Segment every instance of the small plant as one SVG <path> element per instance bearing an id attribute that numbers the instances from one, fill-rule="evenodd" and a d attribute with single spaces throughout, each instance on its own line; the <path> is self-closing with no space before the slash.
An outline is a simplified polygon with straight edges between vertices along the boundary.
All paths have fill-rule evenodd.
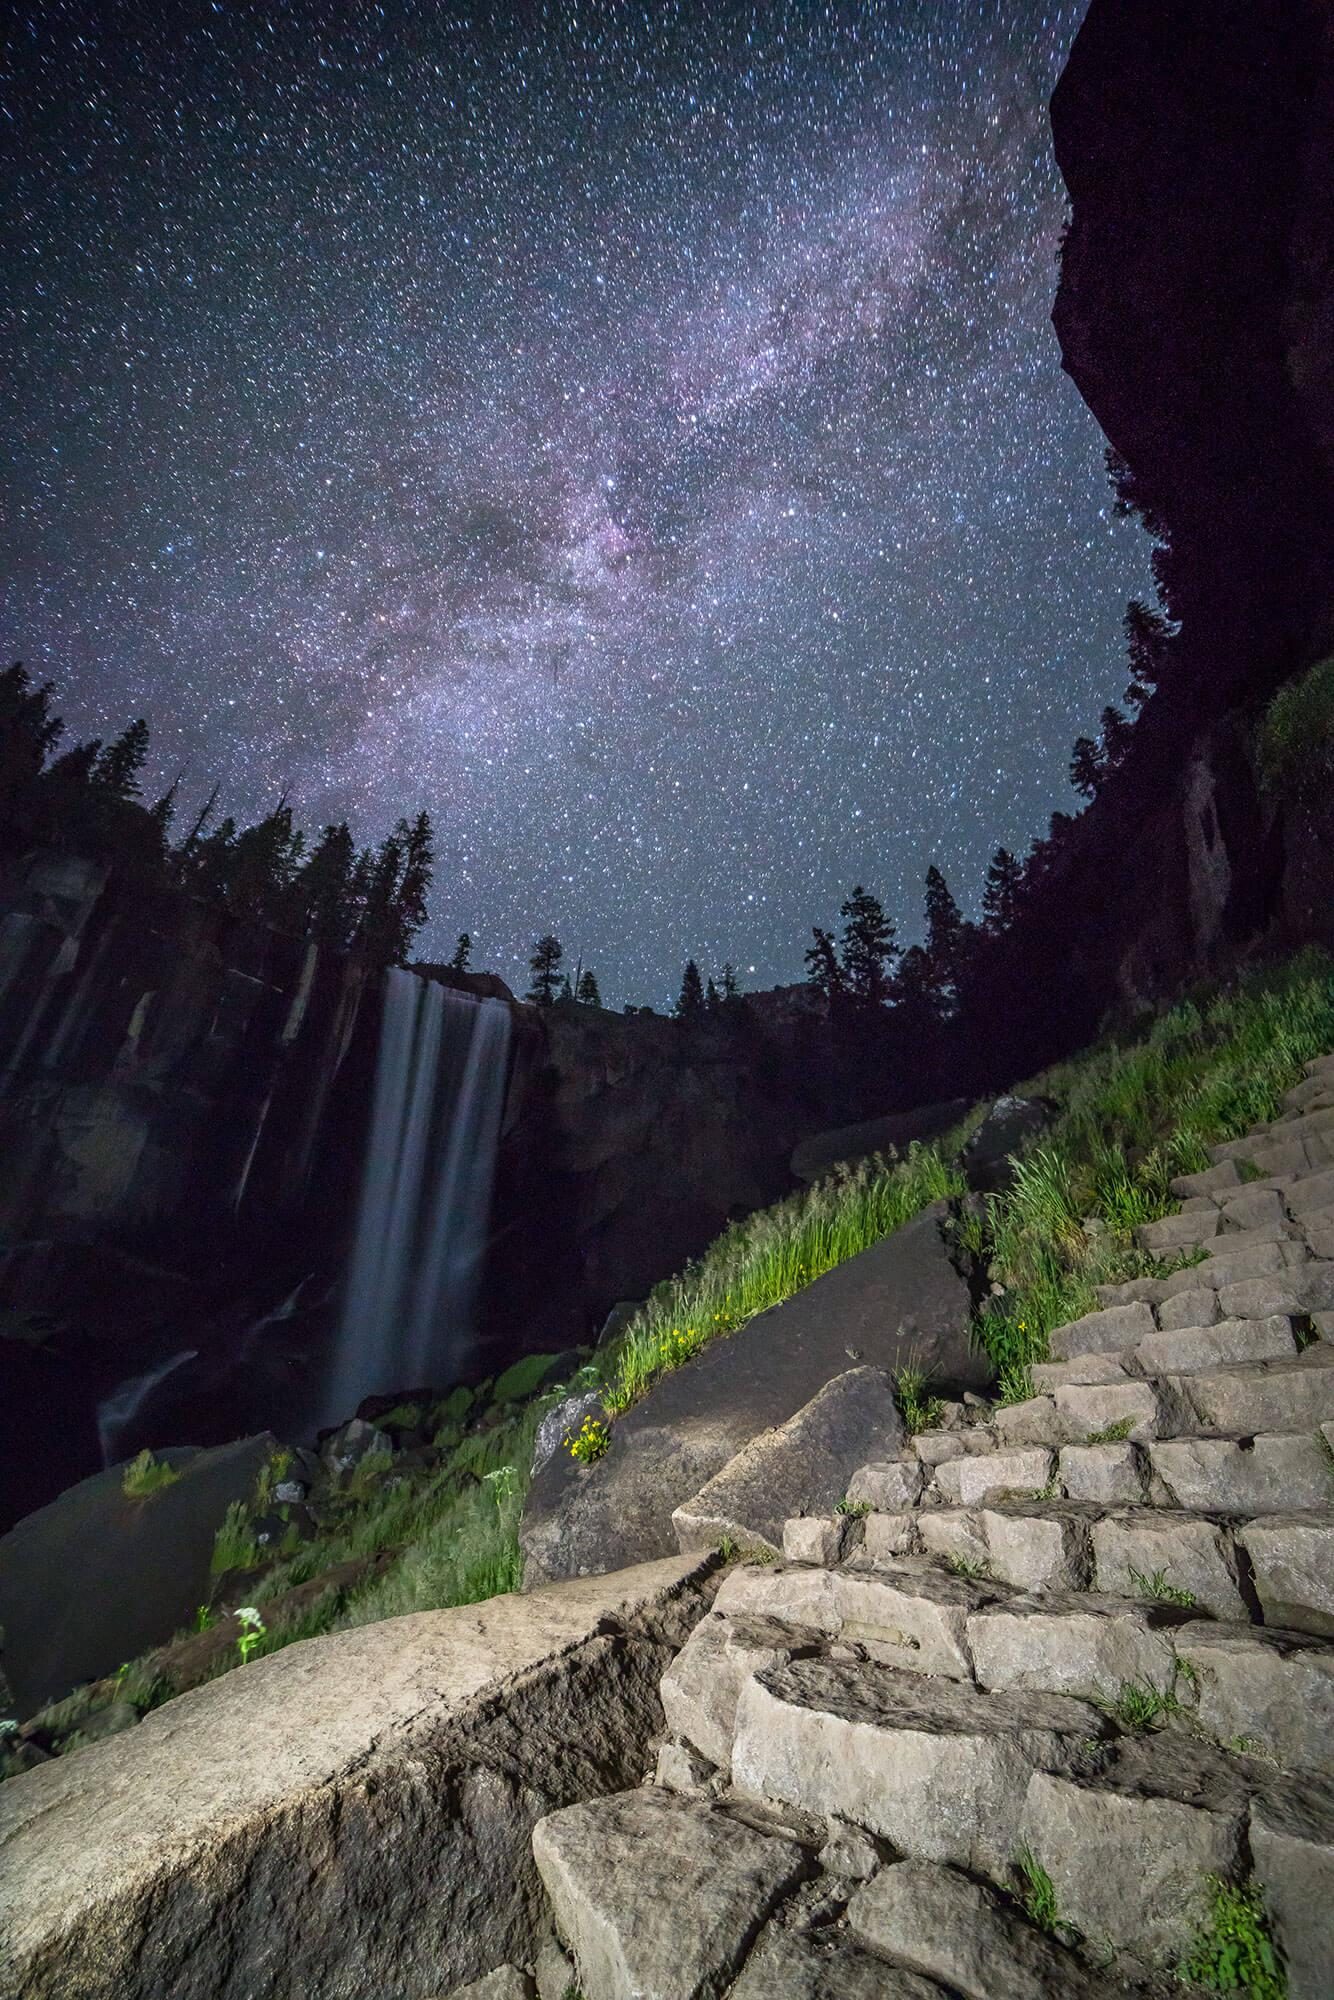
<path id="1" fill-rule="evenodd" d="M 906 1432 L 912 1435 L 932 1429 L 938 1424 L 944 1409 L 943 1399 L 925 1396 L 926 1375 L 920 1368 L 905 1364 L 896 1371 L 894 1377 L 895 1394 Z"/>
<path id="2" fill-rule="evenodd" d="M 1046 1483 L 1044 1487 L 1033 1491 L 1031 1497 L 1034 1503 L 1047 1503 L 1063 1496 L 1059 1476 L 1054 1474 Z"/>
<path id="3" fill-rule="evenodd" d="M 494 1469 L 483 1476 L 483 1483 L 489 1487 L 498 1509 L 503 1510 L 505 1502 L 518 1494 L 520 1482 L 517 1469 L 513 1465 L 505 1464 Z"/>
<path id="4" fill-rule="evenodd" d="M 858 1501 L 852 1501 L 845 1495 L 836 1505 L 834 1512 L 851 1519 L 863 1518 L 872 1511 L 872 1503 L 866 1500 Z"/>
<path id="5" fill-rule="evenodd" d="M 217 1623 L 217 1613 L 208 1603 L 200 1603 L 196 1609 L 194 1629 L 196 1633 L 202 1633 L 212 1628 Z"/>
<path id="6" fill-rule="evenodd" d="M 261 1552 L 246 1504 L 238 1501 L 230 1504 L 215 1538 L 210 1567 L 213 1576 L 220 1576 L 234 1570 L 243 1570 L 257 1567 L 261 1559 Z"/>
<path id="7" fill-rule="evenodd" d="M 1248 2000 L 1286 2000 L 1287 1981 L 1270 1935 L 1262 1893 L 1256 1885 L 1232 1885 L 1212 1875 L 1206 1879 L 1210 1915 L 1180 1969 L 1183 1978 L 1212 1993 L 1245 1995 Z"/>
<path id="8" fill-rule="evenodd" d="M 610 1425 L 590 1415 L 585 1416 L 577 1433 L 572 1437 L 566 1436 L 565 1443 L 572 1457 L 583 1464 L 593 1464 L 606 1454 L 610 1444 Z"/>
<path id="9" fill-rule="evenodd" d="M 257 1608 L 247 1606 L 238 1608 L 235 1615 L 240 1627 L 237 1643 L 240 1665 L 246 1665 L 266 1633 L 267 1629 Z"/>
<path id="10" fill-rule="evenodd" d="M 1018 1899 L 1031 1923 L 1057 1940 L 1069 1944 L 1077 1940 L 1079 1933 L 1075 1927 L 1060 1917 L 1055 1888 L 1051 1878 L 1029 1846 L 1019 1849 L 1014 1863 L 1022 1881 L 1017 1891 Z"/>
<path id="11" fill-rule="evenodd" d="M 273 1504 L 276 1487 L 285 1479 L 292 1463 L 292 1453 L 284 1448 L 280 1448 L 271 1454 L 260 1469 L 256 1484 L 254 1506 L 254 1512 L 258 1515 L 267 1513 Z"/>
<path id="12" fill-rule="evenodd" d="M 151 1450 L 144 1449 L 124 1469 L 121 1482 L 122 1491 L 129 1498 L 144 1499 L 174 1483 L 181 1477 L 180 1473 L 168 1464 L 157 1460 Z"/>
<path id="13" fill-rule="evenodd" d="M 1197 1602 L 1195 1595 L 1188 1590 L 1177 1587 L 1168 1582 L 1166 1568 L 1147 1574 L 1131 1566 L 1128 1572 L 1133 1586 L 1142 1596 L 1176 1605 L 1183 1608 L 1193 1608 Z"/>
<path id="14" fill-rule="evenodd" d="M 1019 1404 L 1030 1400 L 1036 1395 L 1030 1363 L 1022 1360 L 1011 1360 L 1002 1364 L 998 1372 L 997 1385 L 997 1403 L 1002 1407 Z"/>
<path id="15" fill-rule="evenodd" d="M 1249 1159 L 1237 1158 L 1235 1164 L 1240 1181 L 1244 1184 L 1252 1183 L 1265 1178 L 1262 1169 Z"/>
<path id="16" fill-rule="evenodd" d="M 1087 1445 L 1093 1445 L 1117 1443 L 1127 1441 L 1136 1421 L 1132 1418 L 1125 1418 L 1111 1423 L 1098 1430 L 1088 1433 L 1085 1441 Z"/>
<path id="17" fill-rule="evenodd" d="M 1172 1692 L 1160 1690 L 1147 1683 L 1123 1682 L 1115 1699 L 1110 1701 L 1100 1700 L 1096 1703 L 1127 1732 L 1140 1733 L 1160 1726 L 1166 1717 L 1181 1712 L 1181 1705 Z"/>
<path id="18" fill-rule="evenodd" d="M 984 1558 L 978 1559 L 969 1557 L 957 1551 L 949 1551 L 945 1557 L 946 1566 L 956 1575 L 969 1579 L 980 1579 L 988 1573 L 990 1563 Z"/>

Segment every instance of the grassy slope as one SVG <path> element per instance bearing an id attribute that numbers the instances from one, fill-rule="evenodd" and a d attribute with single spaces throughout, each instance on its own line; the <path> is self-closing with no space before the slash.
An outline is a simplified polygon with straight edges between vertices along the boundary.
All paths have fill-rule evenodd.
<path id="1" fill-rule="evenodd" d="M 456 1425 L 440 1433 L 437 1463 L 391 1485 L 391 1460 L 367 1467 L 331 1508 L 320 1535 L 247 1581 L 245 1571 L 225 1575 L 225 1603 L 255 1605 L 266 1625 L 251 1658 L 319 1633 L 406 1612 L 475 1601 L 517 1586 L 521 1569 L 517 1537 L 535 1430 L 542 1415 L 570 1390 L 598 1387 L 611 1421 L 704 1344 L 792 1294 L 943 1196 L 961 1196 L 964 1182 L 952 1160 L 979 1113 L 958 1131 L 897 1161 L 874 1159 L 734 1225 L 683 1274 L 661 1285 L 618 1339 L 568 1384 L 522 1402 L 488 1427 L 460 1436 Z M 1208 1165 L 1207 1146 L 1272 1117 L 1307 1059 L 1334 1047 L 1334 964 L 1310 952 L 1287 965 L 1250 976 L 1212 999 L 1182 1003 L 1138 1036 L 1110 1040 L 1024 1086 L 1055 1098 L 1062 1110 L 1041 1144 L 1022 1160 L 1010 1192 L 964 1209 L 956 1225 L 963 1247 L 988 1262 L 998 1289 L 978 1323 L 978 1335 L 996 1363 L 1003 1395 L 1015 1400 L 1028 1392 L 1027 1368 L 1045 1355 L 1049 1330 L 1095 1305 L 1093 1287 L 1158 1268 L 1132 1247 L 1134 1226 L 1171 1208 L 1170 1177 Z M 80 1721 L 118 1695 L 144 1710 L 176 1691 L 149 1658 L 48 1713 L 61 1748 L 80 1742 Z M 231 1522 L 224 1552 L 259 1557 L 245 1523 Z M 238 1647 L 214 1648 L 204 1678 L 240 1663 Z M 319 1578 L 338 1567 L 339 1579 L 320 1591 Z"/>

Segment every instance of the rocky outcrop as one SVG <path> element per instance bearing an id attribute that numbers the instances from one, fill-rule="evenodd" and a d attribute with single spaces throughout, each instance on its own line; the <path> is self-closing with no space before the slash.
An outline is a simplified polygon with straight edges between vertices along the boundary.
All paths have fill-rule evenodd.
<path id="1" fill-rule="evenodd" d="M 77 1684 L 116 1673 L 118 1666 L 194 1622 L 197 1606 L 209 1597 L 214 1538 L 230 1504 L 250 1502 L 260 1473 L 277 1448 L 277 1440 L 267 1434 L 208 1450 L 166 1450 L 159 1459 L 177 1474 L 172 1482 L 139 1498 L 125 1492 L 119 1466 L 81 1482 L 0 1538 L 0 1640 L 4 1670 L 20 1717 L 64 1696 Z"/>
<path id="2" fill-rule="evenodd" d="M 887 1238 L 823 1276 L 797 1295 L 707 1346 L 686 1365 L 664 1376 L 643 1400 L 616 1421 L 608 1455 L 588 1468 L 558 1450 L 537 1475 L 529 1492 L 521 1535 L 528 1579 L 538 1582 L 591 1572 L 667 1553 L 678 1545 L 672 1512 L 684 1508 L 703 1519 L 711 1506 L 708 1485 L 730 1468 L 728 1504 L 735 1510 L 744 1492 L 758 1499 L 753 1466 L 732 1464 L 761 1434 L 791 1421 L 854 1362 L 885 1377 L 906 1364 L 919 1367 L 941 1383 L 962 1388 L 987 1380 L 987 1364 L 971 1345 L 969 1286 L 954 1265 L 942 1230 L 945 1204 L 937 1204 Z M 846 1418 L 842 1449 L 823 1453 L 819 1475 L 836 1500 L 856 1461 L 846 1453 L 858 1433 Z M 767 1515 L 760 1512 L 745 1525 L 763 1540 Z"/>
<path id="3" fill-rule="evenodd" d="M 783 1563 L 735 1567 L 661 1682 L 668 1729 L 654 1786 L 563 1808 L 534 1829 L 534 1858 L 587 2000 L 646 1994 L 1064 2000 L 1164 1993 L 1205 1929 L 1219 1881 L 1260 1899 L 1292 2000 L 1323 2000 L 1334 1955 L 1334 1597 L 1334 1307 L 1334 1263 L 1321 1255 L 1334 1184 L 1334 1058 L 1325 1058 L 1292 1093 L 1281 1121 L 1215 1149 L 1216 1165 L 1177 1184 L 1182 1210 L 1141 1232 L 1147 1242 L 1205 1254 L 1170 1280 L 1140 1280 L 1056 1337 L 1027 1404 L 946 1406 L 947 1426 L 903 1442 L 895 1429 L 849 1487 L 852 1510 L 786 1522 Z M 1236 1263 L 1268 1248 L 1279 1258 L 1272 1274 L 1239 1278 Z M 683 1927 L 671 1884 L 686 1892 L 693 1922 Z M 1268 1174 L 1244 1181 L 1239 1159 Z"/>
<path id="4" fill-rule="evenodd" d="M 534 1824 L 555 1808 L 638 1782 L 661 1719 L 656 1682 L 709 1600 L 709 1560 L 679 1558 L 605 1580 L 373 1624 L 288 1648 L 155 1711 L 136 1730 L 9 1781 L 0 1791 L 0 1996 L 20 2000 L 287 2000 L 314 1993 L 349 2000 L 377 1991 L 427 2000 L 510 1960 L 532 1964 L 547 1924 L 528 1842 Z"/>

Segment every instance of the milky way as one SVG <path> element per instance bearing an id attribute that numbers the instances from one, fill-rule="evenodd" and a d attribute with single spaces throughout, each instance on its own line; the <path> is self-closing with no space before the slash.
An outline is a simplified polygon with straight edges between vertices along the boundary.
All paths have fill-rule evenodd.
<path id="1" fill-rule="evenodd" d="M 3 645 L 61 684 L 63 712 L 86 734 L 150 716 L 157 779 L 184 767 L 189 800 L 219 779 L 233 809 L 258 814 L 286 786 L 308 828 L 346 815 L 365 839 L 425 803 L 439 829 L 432 949 L 469 927 L 482 961 L 515 978 L 534 933 L 552 927 L 602 975 L 606 998 L 665 1002 L 688 952 L 755 985 L 799 976 L 805 936 L 863 879 L 915 934 L 925 867 L 936 859 L 969 905 L 995 844 L 1020 848 L 1074 797 L 1064 779 L 1071 740 L 1123 686 L 1118 619 L 1145 571 L 1145 547 L 1110 511 L 1099 432 L 1066 379 L 1048 323 L 1063 207 L 1045 109 L 1083 6 L 952 0 L 952 5 L 555 7 L 471 14 L 448 6 L 28 8 L 18 26 L 5 93 L 10 159 L 3 298 L 7 464 Z"/>

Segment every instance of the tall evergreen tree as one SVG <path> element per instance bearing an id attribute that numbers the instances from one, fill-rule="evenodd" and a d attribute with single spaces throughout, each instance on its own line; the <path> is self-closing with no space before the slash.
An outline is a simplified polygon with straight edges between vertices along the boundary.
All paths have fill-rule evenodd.
<path id="1" fill-rule="evenodd" d="M 102 751 L 91 773 L 92 782 L 116 798 L 124 800 L 137 799 L 141 791 L 140 780 L 149 745 L 149 728 L 146 720 L 141 717 L 132 722 L 115 741 Z"/>
<path id="2" fill-rule="evenodd" d="M 17 802 L 40 775 L 63 730 L 63 723 L 49 712 L 55 684 L 48 682 L 35 686 L 23 665 L 17 663 L 0 673 L 0 807 Z"/>
<path id="3" fill-rule="evenodd" d="M 676 1017 L 686 1023 L 696 1023 L 703 1019 L 705 1011 L 705 1000 L 703 984 L 697 963 L 691 958 L 684 968 L 682 983 L 675 1009 Z"/>
<path id="4" fill-rule="evenodd" d="M 454 952 L 448 962 L 449 969 L 460 974 L 468 973 L 470 966 L 473 943 L 471 934 L 465 931 L 458 935 Z"/>
<path id="5" fill-rule="evenodd" d="M 535 942 L 529 965 L 532 977 L 528 998 L 540 1006 L 553 1005 L 560 977 L 560 968 L 563 957 L 563 948 L 555 934 L 549 933 L 538 938 Z"/>
<path id="6" fill-rule="evenodd" d="M 997 933 L 1009 927 L 1016 917 L 1024 879 L 1023 865 L 1009 850 L 999 846 L 989 863 L 983 899 L 984 925 L 989 932 Z"/>
<path id="7" fill-rule="evenodd" d="M 813 928 L 814 943 L 805 953 L 805 963 L 809 982 L 817 987 L 830 1004 L 842 996 L 844 988 L 843 971 L 839 963 L 835 942 L 830 932 L 817 926 Z"/>
<path id="8" fill-rule="evenodd" d="M 731 962 L 725 962 L 722 973 L 722 998 L 725 1004 L 740 999 L 741 990 L 735 968 Z"/>
<path id="9" fill-rule="evenodd" d="M 580 976 L 576 992 L 576 998 L 580 1004 L 597 1007 L 602 1005 L 598 983 L 591 969 L 585 969 Z"/>
<path id="10" fill-rule="evenodd" d="M 841 960 L 844 988 L 856 1004 L 869 1008 L 883 1005 L 889 994 L 889 968 L 896 956 L 895 927 L 886 917 L 880 901 L 858 884 L 839 911 L 845 920 Z"/>
<path id="11" fill-rule="evenodd" d="M 709 975 L 706 981 L 704 1001 L 706 1012 L 711 1015 L 717 1014 L 721 1009 L 723 1003 L 721 994 L 713 976 Z"/>
<path id="12" fill-rule="evenodd" d="M 355 858 L 353 838 L 345 821 L 325 826 L 299 877 L 299 894 L 305 921 L 316 941 L 336 947 L 345 946 L 350 939 L 356 919 L 352 889 L 352 876 Z"/>
<path id="13" fill-rule="evenodd" d="M 1069 770 L 1070 782 L 1080 794 L 1089 799 L 1094 798 L 1101 786 L 1103 775 L 1103 754 L 1098 744 L 1089 736 L 1079 736 L 1074 744 Z"/>
<path id="14" fill-rule="evenodd" d="M 1104 775 L 1119 768 L 1126 759 L 1133 736 L 1133 725 L 1119 709 L 1110 704 L 1102 711 L 1102 769 Z"/>

